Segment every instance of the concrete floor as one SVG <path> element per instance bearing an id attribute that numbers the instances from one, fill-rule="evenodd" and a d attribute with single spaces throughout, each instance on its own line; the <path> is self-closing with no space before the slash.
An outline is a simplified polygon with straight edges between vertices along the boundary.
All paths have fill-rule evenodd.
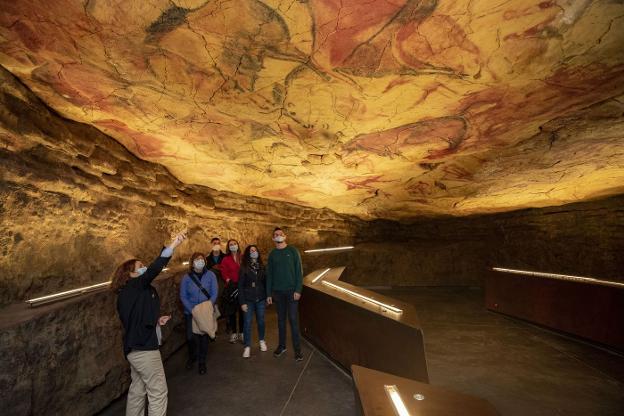
<path id="1" fill-rule="evenodd" d="M 487 399 L 505 416 L 577 415 L 624 416 L 624 357 L 554 333 L 527 323 L 484 310 L 482 291 L 478 289 L 456 288 L 419 288 L 407 290 L 379 291 L 385 294 L 415 304 L 424 332 L 430 383 Z"/>
<path id="2" fill-rule="evenodd" d="M 207 362 L 208 371 L 206 375 L 199 376 L 196 368 L 189 370 L 184 369 L 187 356 L 186 348 L 175 353 L 165 364 L 169 393 L 168 415 L 211 415 L 228 416 L 232 415 L 303 416 L 339 416 L 354 415 L 355 403 L 351 378 L 332 364 L 329 360 L 302 340 L 303 362 L 296 362 L 289 337 L 288 352 L 279 358 L 273 358 L 272 352 L 277 344 L 277 331 L 275 309 L 270 307 L 267 311 L 267 329 L 266 338 L 269 348 L 269 352 L 260 352 L 257 343 L 257 333 L 253 334 L 252 357 L 246 360 L 241 357 L 243 346 L 239 343 L 234 345 L 227 342 L 226 335 L 218 336 L 215 343 L 210 344 Z M 99 414 L 103 416 L 125 415 L 125 395 Z"/>
<path id="3" fill-rule="evenodd" d="M 577 416 L 624 416 L 624 357 L 483 309 L 482 290 L 462 288 L 416 288 L 381 292 L 414 304 L 417 309 L 424 331 L 428 365 L 431 384 L 448 388 L 487 399 L 505 416 Z M 305 361 L 296 364 L 290 348 L 287 356 L 276 359 L 270 354 L 276 343 L 275 315 L 271 310 L 267 317 L 269 352 L 261 354 L 254 345 L 251 360 L 241 359 L 242 346 L 228 344 L 223 336 L 210 346 L 207 376 L 198 376 L 196 369 L 189 371 L 184 369 L 186 350 L 176 353 L 165 365 L 169 387 L 169 415 L 201 414 L 230 415 L 354 415 L 355 408 L 350 379 L 304 342 Z M 125 401 L 124 397 L 103 411 L 102 415 L 124 415 Z"/>

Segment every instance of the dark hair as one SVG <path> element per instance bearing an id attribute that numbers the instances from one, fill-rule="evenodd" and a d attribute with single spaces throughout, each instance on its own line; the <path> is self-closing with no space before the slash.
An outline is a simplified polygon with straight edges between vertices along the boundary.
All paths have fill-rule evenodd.
<path id="1" fill-rule="evenodd" d="M 193 264 L 194 260 L 201 257 L 205 262 L 205 257 L 203 253 L 199 252 L 194 252 L 191 256 L 189 262 L 189 273 L 191 273 L 194 271 Z"/>
<path id="2" fill-rule="evenodd" d="M 111 290 L 116 293 L 117 293 L 126 285 L 127 281 L 131 278 L 130 273 L 135 271 L 137 259 L 130 259 L 119 265 L 115 271 L 111 280 Z"/>
<path id="3" fill-rule="evenodd" d="M 283 231 L 282 228 L 278 227 L 275 227 L 273 233 L 274 233 L 279 230 L 279 231 Z"/>
<path id="4" fill-rule="evenodd" d="M 211 243 L 214 243 L 214 241 L 219 241 L 219 242 L 221 241 L 219 237 L 214 237 L 211 239 Z"/>
<path id="5" fill-rule="evenodd" d="M 227 242 L 226 249 L 226 253 L 224 254 L 228 255 L 232 254 L 229 248 L 230 242 L 235 242 L 239 247 L 240 250 L 240 245 L 238 241 L 234 239 L 229 239 Z M 240 254 L 240 251 L 239 252 Z"/>
<path id="6" fill-rule="evenodd" d="M 251 244 L 246 247 L 244 251 L 243 255 L 241 259 L 241 268 L 244 270 L 248 270 L 250 267 L 251 260 L 250 255 L 250 251 L 252 247 L 255 247 L 258 252 L 258 258 L 257 260 L 261 269 L 263 266 L 263 264 L 260 251 L 256 245 L 255 244 Z"/>

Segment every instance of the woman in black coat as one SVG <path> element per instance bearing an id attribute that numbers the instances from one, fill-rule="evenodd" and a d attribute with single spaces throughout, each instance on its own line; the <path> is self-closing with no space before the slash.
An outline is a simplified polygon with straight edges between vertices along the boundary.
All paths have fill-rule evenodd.
<path id="1" fill-rule="evenodd" d="M 142 262 L 136 259 L 127 260 L 116 269 L 111 284 L 112 289 L 117 295 L 117 310 L 124 329 L 123 339 L 125 355 L 130 364 L 132 381 L 128 393 L 126 415 L 143 414 L 146 393 L 148 397 L 150 415 L 165 415 L 167 406 L 167 386 L 159 349 L 160 341 L 160 327 L 166 324 L 171 316 L 160 316 L 160 300 L 157 292 L 151 283 L 168 263 L 176 247 L 186 239 L 185 234 L 178 234 L 168 247 L 164 248 L 157 259 L 152 262 L 149 267 L 145 267 Z"/>
<path id="2" fill-rule="evenodd" d="M 265 340 L 265 319 L 264 319 L 267 295 L 266 292 L 266 274 L 259 250 L 256 245 L 248 245 L 245 250 L 241 260 L 241 266 L 239 270 L 238 290 L 239 302 L 244 313 L 244 346 L 243 358 L 249 358 L 251 354 L 251 323 L 255 313 L 257 322 L 259 341 L 259 349 L 264 352 L 268 350 Z"/>

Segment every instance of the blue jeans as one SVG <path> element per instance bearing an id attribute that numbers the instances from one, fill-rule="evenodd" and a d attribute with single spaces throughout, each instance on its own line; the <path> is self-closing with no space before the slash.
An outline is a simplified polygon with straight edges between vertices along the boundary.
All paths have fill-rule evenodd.
<path id="1" fill-rule="evenodd" d="M 257 323 L 259 340 L 265 340 L 265 299 L 257 302 L 246 302 L 247 308 L 248 306 L 247 312 L 244 313 L 244 345 L 249 348 L 251 344 L 251 325 L 254 313 L 255 313 Z"/>
<path id="2" fill-rule="evenodd" d="M 294 300 L 294 290 L 288 290 L 286 291 L 274 291 L 272 298 L 276 305 L 278 318 L 279 346 L 286 348 L 286 321 L 287 317 L 290 324 L 292 340 L 295 351 L 300 351 L 300 338 L 298 320 L 298 306 L 299 302 Z"/>

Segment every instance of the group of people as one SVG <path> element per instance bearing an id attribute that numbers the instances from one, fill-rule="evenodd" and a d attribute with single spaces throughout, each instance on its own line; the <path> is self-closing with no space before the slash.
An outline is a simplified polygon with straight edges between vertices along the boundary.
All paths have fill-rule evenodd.
<path id="1" fill-rule="evenodd" d="M 244 346 L 242 357 L 251 357 L 252 322 L 255 315 L 257 325 L 259 351 L 266 352 L 268 348 L 265 338 L 265 307 L 275 303 L 278 317 L 278 345 L 273 354 L 277 358 L 286 352 L 286 320 L 290 325 L 295 360 L 303 361 L 298 324 L 298 302 L 301 296 L 303 281 L 301 258 L 297 248 L 287 245 L 285 232 L 279 226 L 273 230 L 274 249 L 270 252 L 265 266 L 258 246 L 254 244 L 248 245 L 242 253 L 237 240 L 229 239 L 222 253 L 220 238 L 213 238 L 211 253 L 194 252 L 189 261 L 189 270 L 182 279 L 180 285 L 180 296 L 184 309 L 188 350 L 187 369 L 192 369 L 197 361 L 200 374 L 206 374 L 206 358 L 210 339 L 214 340 L 218 315 L 222 313 L 226 320 L 226 329 L 230 334 L 230 343 L 242 342 Z M 116 270 L 110 287 L 117 293 L 117 310 L 124 329 L 124 353 L 130 364 L 132 381 L 128 393 L 126 415 L 143 415 L 147 395 L 150 415 L 165 415 L 167 406 L 167 385 L 159 349 L 161 342 L 161 329 L 171 317 L 160 315 L 160 300 L 157 292 L 151 283 L 167 264 L 176 248 L 187 239 L 183 233 L 176 236 L 173 240 L 147 268 L 137 259 L 126 260 Z M 219 289 L 219 279 L 222 283 L 222 290 Z"/>

